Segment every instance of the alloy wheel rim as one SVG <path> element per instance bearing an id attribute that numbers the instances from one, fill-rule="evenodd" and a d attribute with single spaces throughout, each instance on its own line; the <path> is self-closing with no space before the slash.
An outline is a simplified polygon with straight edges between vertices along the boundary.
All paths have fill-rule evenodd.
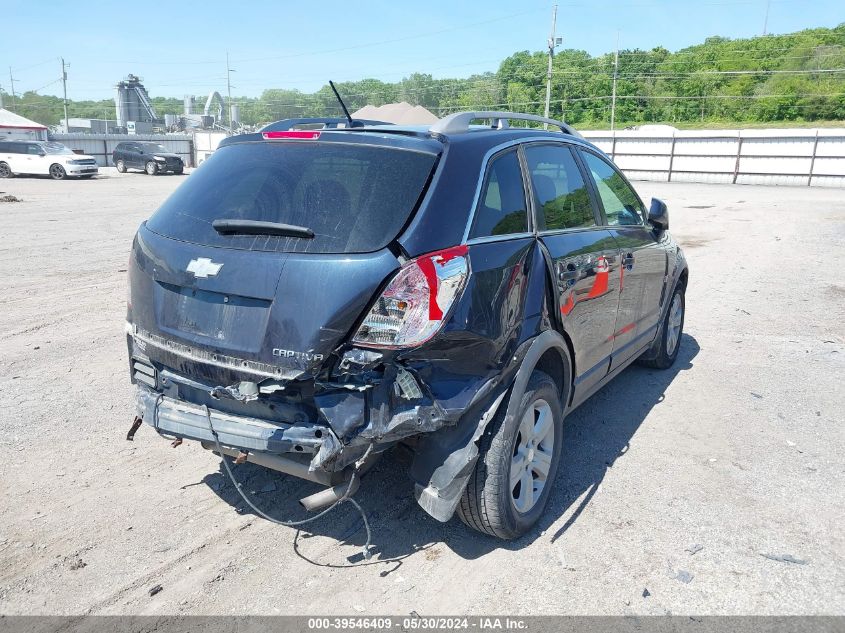
<path id="1" fill-rule="evenodd" d="M 61 167 L 57 165 L 53 165 L 50 169 L 51 176 L 55 178 L 59 178 L 63 176 L 63 171 Z"/>
<path id="2" fill-rule="evenodd" d="M 677 346 L 680 336 L 682 323 L 683 311 L 682 303 L 680 295 L 676 294 L 671 305 L 670 310 L 668 324 L 667 341 L 666 346 L 667 350 L 667 354 L 671 356 L 674 352 Z"/>
<path id="3" fill-rule="evenodd" d="M 555 438 L 554 420 L 550 405 L 544 399 L 537 399 L 524 413 L 519 425 L 510 467 L 509 477 L 511 500 L 515 509 L 522 514 L 529 512 L 537 503 L 547 483 L 550 474 Z"/>
<path id="4" fill-rule="evenodd" d="M 0 177 L 6 177 L 9 175 L 10 171 L 8 167 L 4 164 L 5 165 L 0 165 Z"/>

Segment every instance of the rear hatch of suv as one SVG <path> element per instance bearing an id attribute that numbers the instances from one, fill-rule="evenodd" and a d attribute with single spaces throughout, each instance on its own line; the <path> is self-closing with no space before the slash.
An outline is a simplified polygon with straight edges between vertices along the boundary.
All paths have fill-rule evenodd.
<path id="1" fill-rule="evenodd" d="M 130 267 L 130 320 L 135 341 L 141 341 L 146 355 L 180 374 L 223 386 L 248 376 L 292 379 L 315 373 L 358 322 L 377 290 L 400 265 L 388 247 L 402 230 L 421 201 L 437 163 L 441 145 L 435 141 L 384 134 L 355 132 L 321 133 L 306 140 L 287 138 L 269 140 L 262 134 L 232 138 L 183 184 L 138 231 Z M 214 222 L 226 220 L 232 226 L 247 226 L 252 222 L 301 227 L 283 234 L 249 228 L 250 234 L 215 230 Z"/>

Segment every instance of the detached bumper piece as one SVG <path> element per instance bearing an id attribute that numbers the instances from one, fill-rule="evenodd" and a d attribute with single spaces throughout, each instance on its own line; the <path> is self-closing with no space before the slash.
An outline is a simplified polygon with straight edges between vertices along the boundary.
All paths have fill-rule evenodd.
<path id="1" fill-rule="evenodd" d="M 237 416 L 210 409 L 210 416 L 221 445 L 245 450 L 276 454 L 291 453 L 312 457 L 310 471 L 321 465 L 314 462 L 322 455 L 339 451 L 340 442 L 329 427 L 317 424 L 299 425 L 272 423 L 256 418 Z M 138 415 L 162 435 L 194 440 L 211 445 L 214 441 L 203 407 L 170 398 L 139 385 L 137 396 Z"/>

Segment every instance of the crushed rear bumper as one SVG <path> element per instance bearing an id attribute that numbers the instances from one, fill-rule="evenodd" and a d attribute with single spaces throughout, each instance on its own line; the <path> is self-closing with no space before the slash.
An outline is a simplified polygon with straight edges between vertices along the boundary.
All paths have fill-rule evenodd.
<path id="1" fill-rule="evenodd" d="M 327 466 L 328 459 L 341 451 L 341 443 L 329 427 L 318 423 L 290 424 L 266 421 L 258 418 L 234 415 L 209 408 L 208 415 L 202 406 L 171 398 L 139 384 L 136 399 L 137 415 L 162 435 L 214 444 L 215 439 L 209 426 L 209 418 L 221 445 L 247 451 L 257 451 L 277 454 L 290 453 L 312 456 L 310 470 Z"/>

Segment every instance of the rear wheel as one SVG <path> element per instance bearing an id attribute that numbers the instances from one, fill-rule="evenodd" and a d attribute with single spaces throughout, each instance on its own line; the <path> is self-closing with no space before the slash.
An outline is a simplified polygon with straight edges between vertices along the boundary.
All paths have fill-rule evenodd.
<path id="1" fill-rule="evenodd" d="M 182 175 L 184 171 L 184 169 L 183 167 L 180 167 L 173 170 L 176 175 Z"/>
<path id="2" fill-rule="evenodd" d="M 52 178 L 56 180 L 61 180 L 65 178 L 67 174 L 63 167 L 58 164 L 52 164 L 49 169 L 49 173 Z"/>
<path id="3" fill-rule="evenodd" d="M 127 170 L 125 164 L 123 160 L 117 160 L 115 164 L 116 168 L 119 173 L 125 173 Z"/>
<path id="4" fill-rule="evenodd" d="M 145 166 L 145 170 L 148 175 L 155 175 L 159 172 L 157 166 L 154 161 L 148 161 Z"/>
<path id="5" fill-rule="evenodd" d="M 458 513 L 462 521 L 478 531 L 504 539 L 513 539 L 527 532 L 543 514 L 557 472 L 561 452 L 563 415 L 559 391 L 553 380 L 543 372 L 535 371 L 529 381 L 516 416 L 506 421 L 506 407 L 503 403 L 480 440 L 478 461 L 459 504 Z"/>
<path id="6" fill-rule="evenodd" d="M 0 162 L 0 178 L 12 178 L 13 174 L 8 164 L 4 162 Z"/>
<path id="7" fill-rule="evenodd" d="M 664 318 L 656 355 L 647 359 L 640 359 L 640 363 L 646 366 L 661 369 L 666 369 L 673 365 L 678 355 L 682 336 L 685 312 L 685 287 L 679 283 L 673 293 L 670 305 Z"/>

